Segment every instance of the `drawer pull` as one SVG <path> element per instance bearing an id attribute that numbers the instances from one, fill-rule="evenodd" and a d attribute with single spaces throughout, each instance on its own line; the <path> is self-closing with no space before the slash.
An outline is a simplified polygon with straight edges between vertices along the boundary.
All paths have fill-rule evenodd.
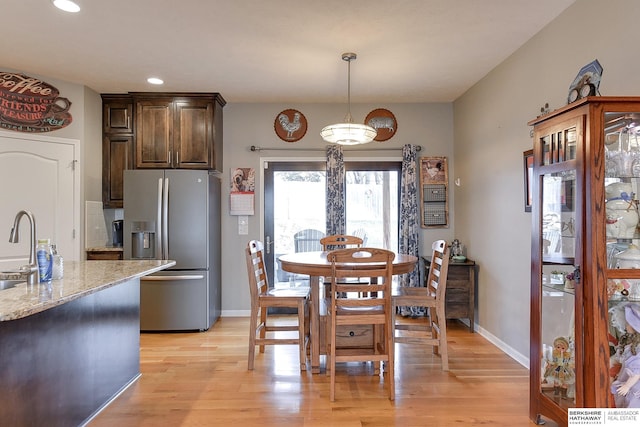
<path id="1" fill-rule="evenodd" d="M 355 337 L 355 333 L 352 331 L 350 331 L 349 334 L 349 336 L 353 337 L 354 335 Z"/>

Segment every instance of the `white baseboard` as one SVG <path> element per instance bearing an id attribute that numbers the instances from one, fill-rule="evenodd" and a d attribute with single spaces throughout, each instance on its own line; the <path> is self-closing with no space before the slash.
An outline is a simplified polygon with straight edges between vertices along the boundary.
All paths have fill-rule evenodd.
<path id="1" fill-rule="evenodd" d="M 222 310 L 221 313 L 221 317 L 250 317 L 250 310 Z"/>
<path id="2" fill-rule="evenodd" d="M 505 353 L 526 368 L 530 370 L 530 362 L 529 358 L 522 354 L 493 335 L 483 328 L 476 324 L 475 327 L 476 332 L 478 333 Z"/>

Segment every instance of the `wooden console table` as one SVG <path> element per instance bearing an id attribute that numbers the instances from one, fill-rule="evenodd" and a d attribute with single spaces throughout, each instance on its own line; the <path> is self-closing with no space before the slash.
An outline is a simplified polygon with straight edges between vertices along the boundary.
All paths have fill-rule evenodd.
<path id="1" fill-rule="evenodd" d="M 469 326 L 470 332 L 474 333 L 475 309 L 475 282 L 477 264 L 472 260 L 468 259 L 463 262 L 456 262 L 450 261 L 448 269 L 446 291 L 446 319 L 456 319 L 465 318 L 469 320 Z M 426 279 L 430 263 L 430 258 L 421 257 L 422 280 Z"/>

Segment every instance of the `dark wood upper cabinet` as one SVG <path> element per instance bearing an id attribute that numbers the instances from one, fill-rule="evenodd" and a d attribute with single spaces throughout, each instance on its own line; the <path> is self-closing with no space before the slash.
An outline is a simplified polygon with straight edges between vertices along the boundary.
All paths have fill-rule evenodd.
<path id="1" fill-rule="evenodd" d="M 165 168 L 208 169 L 222 171 L 222 111 L 225 101 L 217 94 L 160 94 L 134 93 L 136 121 L 135 129 L 136 139 L 136 168 Z"/>
<path id="2" fill-rule="evenodd" d="M 166 169 L 170 168 L 222 170 L 223 150 L 222 109 L 226 102 L 219 93 L 159 93 L 133 92 L 126 94 L 103 94 L 103 204 L 105 208 L 122 208 L 123 174 L 124 169 Z"/>
<path id="3" fill-rule="evenodd" d="M 171 157 L 173 153 L 173 144 L 172 139 L 174 108 L 172 99 L 168 98 L 155 98 L 151 99 L 141 98 L 137 98 L 135 102 L 136 120 L 135 164 L 136 168 L 173 168 L 173 163 Z"/>
<path id="4" fill-rule="evenodd" d="M 103 95 L 103 133 L 122 133 L 133 134 L 133 104 L 130 96 L 119 96 Z"/>
<path id="5" fill-rule="evenodd" d="M 131 97 L 127 95 L 102 95 L 103 103 L 103 117 L 102 190 L 103 208 L 123 208 L 123 170 L 133 168 L 133 102 Z"/>

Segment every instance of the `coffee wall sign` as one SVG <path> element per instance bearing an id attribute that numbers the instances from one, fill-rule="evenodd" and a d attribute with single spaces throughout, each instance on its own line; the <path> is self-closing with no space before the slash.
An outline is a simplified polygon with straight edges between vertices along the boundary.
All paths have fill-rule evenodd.
<path id="1" fill-rule="evenodd" d="M 0 128 L 23 132 L 48 132 L 64 128 L 72 122 L 72 117 L 69 111 L 72 103 L 66 98 L 60 97 L 58 89 L 38 79 L 20 74 L 0 71 Z"/>

